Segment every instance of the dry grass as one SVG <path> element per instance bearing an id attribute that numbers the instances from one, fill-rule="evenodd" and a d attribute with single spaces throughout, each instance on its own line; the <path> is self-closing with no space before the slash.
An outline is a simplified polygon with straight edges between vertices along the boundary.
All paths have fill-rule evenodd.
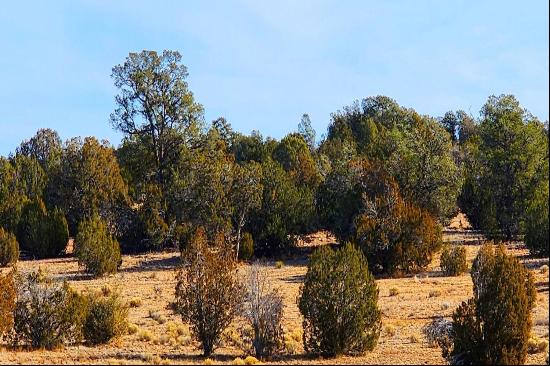
<path id="1" fill-rule="evenodd" d="M 124 256 L 122 267 L 116 275 L 93 280 L 79 270 L 77 261 L 70 257 L 35 261 L 20 261 L 17 268 L 22 271 L 36 270 L 41 267 L 59 280 L 67 279 L 73 287 L 81 290 L 87 288 L 96 291 L 119 291 L 126 302 L 137 298 L 141 299 L 141 305 L 129 308 L 129 321 L 136 326 L 135 333 L 122 336 L 119 341 L 95 347 L 73 346 L 54 351 L 0 351 L 0 364 L 28 363 L 123 364 L 146 364 L 157 363 L 170 364 L 205 363 L 197 344 L 191 340 L 189 328 L 181 323 L 181 318 L 169 309 L 169 304 L 174 300 L 175 270 L 179 262 L 179 253 L 171 252 L 128 256 Z M 383 332 L 374 351 L 360 357 L 340 357 L 336 360 L 304 358 L 301 334 L 302 320 L 296 304 L 299 288 L 307 267 L 307 257 L 285 258 L 284 266 L 276 269 L 275 260 L 270 263 L 269 277 L 280 288 L 285 300 L 284 321 L 286 355 L 268 362 L 278 364 L 440 364 L 444 362 L 438 349 L 430 347 L 421 335 L 421 327 L 437 316 L 450 317 L 454 309 L 472 295 L 472 283 L 468 273 L 457 277 L 444 277 L 439 268 L 439 256 L 435 255 L 434 260 L 425 272 L 403 278 L 376 280 L 380 290 L 379 305 L 382 311 Z M 536 345 L 548 340 L 548 271 L 542 273 L 540 267 L 548 264 L 548 259 L 531 259 L 526 256 L 527 250 L 520 246 L 509 245 L 509 251 L 522 259 L 532 271 L 539 290 L 536 306 L 533 312 L 533 338 L 541 340 Z M 239 349 L 230 345 L 225 345 L 216 350 L 208 362 L 216 364 L 242 364 L 248 355 Z M 304 247 L 310 248 L 316 245 L 331 243 L 334 239 L 321 232 L 304 241 Z M 527 364 L 540 364 L 545 362 L 546 352 L 528 354 Z M 480 246 L 469 244 L 466 248 L 469 264 L 473 260 Z M 398 296 L 387 296 L 391 289 L 396 289 Z M 458 232 L 452 234 L 454 240 L 461 236 Z M 248 264 L 242 264 L 240 270 L 245 271 Z"/>

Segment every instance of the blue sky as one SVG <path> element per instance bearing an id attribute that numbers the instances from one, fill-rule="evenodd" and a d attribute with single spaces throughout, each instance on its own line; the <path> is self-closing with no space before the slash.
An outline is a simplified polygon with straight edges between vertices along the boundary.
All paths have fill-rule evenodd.
<path id="1" fill-rule="evenodd" d="M 247 133 L 256 128 L 266 135 L 278 138 L 295 129 L 303 112 L 309 113 L 318 136 L 325 132 L 332 113 L 356 99 L 374 95 L 388 95 L 404 106 L 414 108 L 420 113 L 438 116 L 449 110 L 463 109 L 477 117 L 481 106 L 490 94 L 513 93 L 527 109 L 542 120 L 548 120 L 549 69 L 548 2 L 544 0 L 530 1 L 321 1 L 294 0 L 262 1 L 72 1 L 15 1 L 3 3 L 0 13 L 0 155 L 6 155 L 42 127 L 55 128 L 63 138 L 92 135 L 108 139 L 116 146 L 122 136 L 110 127 L 108 119 L 114 107 L 115 88 L 110 76 L 112 66 L 123 62 L 129 51 L 173 49 L 180 51 L 189 72 L 189 84 L 198 101 L 204 105 L 206 122 L 224 115 L 236 130 Z"/>

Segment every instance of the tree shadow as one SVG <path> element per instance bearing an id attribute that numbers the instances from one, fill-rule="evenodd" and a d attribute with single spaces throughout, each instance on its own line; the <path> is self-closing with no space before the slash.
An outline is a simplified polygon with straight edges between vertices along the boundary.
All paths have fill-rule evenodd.
<path id="1" fill-rule="evenodd" d="M 53 276 L 64 280 L 75 282 L 81 281 L 92 280 L 97 279 L 91 274 L 87 273 L 82 270 L 77 270 L 73 271 L 69 271 L 62 274 L 58 274 Z"/>
<path id="2" fill-rule="evenodd" d="M 541 282 L 536 282 L 535 285 L 537 292 L 541 293 L 542 292 L 549 292 L 549 283 L 544 281 L 539 281 Z"/>
<path id="3" fill-rule="evenodd" d="M 129 267 L 123 268 L 118 271 L 120 273 L 147 272 L 156 271 L 167 271 L 176 269 L 181 263 L 181 260 L 179 254 L 174 254 L 173 256 L 166 258 L 146 260 L 142 260 L 139 264 Z"/>
<path id="4" fill-rule="evenodd" d="M 529 269 L 535 269 L 540 267 L 543 265 L 548 265 L 549 263 L 549 258 L 540 258 L 527 254 L 518 256 L 516 257 Z"/>
<path id="5" fill-rule="evenodd" d="M 305 278 L 305 275 L 291 275 L 293 276 L 287 276 L 281 280 L 287 283 L 303 283 Z"/>

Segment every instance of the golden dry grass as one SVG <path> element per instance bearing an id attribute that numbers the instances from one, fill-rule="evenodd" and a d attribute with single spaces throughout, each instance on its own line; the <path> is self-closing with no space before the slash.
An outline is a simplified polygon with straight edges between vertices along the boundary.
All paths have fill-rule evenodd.
<path id="1" fill-rule="evenodd" d="M 41 267 L 56 278 L 68 280 L 74 288 L 101 290 L 105 285 L 120 292 L 126 301 L 141 299 L 141 305 L 129 309 L 129 321 L 137 326 L 134 334 L 125 336 L 106 345 L 94 347 L 73 346 L 57 351 L 24 351 L 0 350 L 0 364 L 24 363 L 131 364 L 159 364 L 204 363 L 196 344 L 189 339 L 188 329 L 182 325 L 180 317 L 168 310 L 168 304 L 174 300 L 175 270 L 179 262 L 179 253 L 169 252 L 142 255 L 124 256 L 121 270 L 115 275 L 100 279 L 91 279 L 82 273 L 74 259 L 68 258 L 34 261 L 22 261 L 17 265 L 20 271 L 36 270 Z M 383 313 L 383 330 L 378 344 L 374 351 L 360 357 L 340 357 L 336 359 L 311 359 L 305 356 L 299 341 L 294 355 L 284 355 L 270 362 L 281 364 L 440 364 L 444 362 L 439 349 L 429 347 L 421 333 L 422 326 L 436 316 L 450 316 L 455 308 L 472 295 L 472 283 L 468 273 L 458 277 L 444 277 L 439 269 L 439 261 L 437 255 L 425 272 L 403 278 L 377 280 L 380 292 L 379 305 Z M 276 269 L 275 260 L 269 263 L 269 276 L 281 289 L 286 303 L 284 326 L 289 335 L 288 339 L 300 337 L 301 319 L 296 303 L 300 285 L 306 271 L 307 256 L 284 259 L 284 266 Z M 533 335 L 544 340 L 548 340 L 548 271 L 542 274 L 539 268 L 548 263 L 548 259 L 528 259 L 524 247 L 510 244 L 508 250 L 522 259 L 534 273 L 539 290 L 537 304 L 533 312 Z M 247 355 L 237 349 L 228 346 L 218 348 L 207 363 L 220 364 L 230 364 L 238 357 L 244 360 Z M 299 242 L 305 248 L 331 243 L 334 239 L 325 233 L 319 233 Z M 528 355 L 528 364 L 541 364 L 545 360 L 546 352 Z M 470 264 L 476 254 L 479 246 L 467 245 L 467 256 Z M 451 241 L 461 236 L 458 232 L 445 234 Z M 166 321 L 162 323 L 150 317 L 154 313 L 155 317 L 162 316 Z M 389 291 L 394 288 L 399 292 L 396 296 L 389 296 Z M 240 270 L 246 270 L 247 264 L 242 264 Z M 440 295 L 429 297 L 434 292 Z"/>

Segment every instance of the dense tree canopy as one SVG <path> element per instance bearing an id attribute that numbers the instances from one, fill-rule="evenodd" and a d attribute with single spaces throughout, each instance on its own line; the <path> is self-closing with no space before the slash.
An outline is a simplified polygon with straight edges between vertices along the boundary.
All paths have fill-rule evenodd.
<path id="1" fill-rule="evenodd" d="M 491 96 L 482 109 L 481 114 L 482 119 L 478 127 L 478 134 L 466 148 L 468 155 L 466 181 L 461 199 L 463 209 L 473 220 L 474 225 L 482 229 L 492 236 L 499 238 L 510 238 L 523 232 L 524 215 L 537 188 L 543 181 L 548 181 L 548 134 L 541 123 L 526 111 L 513 96 L 509 95 Z"/>
<path id="2" fill-rule="evenodd" d="M 112 77 L 118 92 L 115 109 L 110 117 L 114 128 L 124 134 L 118 149 L 93 137 L 75 137 L 63 143 L 55 130 L 41 129 L 7 158 L 0 157 L 0 226 L 10 232 L 18 232 L 23 211 L 32 202 L 43 202 L 45 212 L 55 212 L 60 221 L 66 217 L 71 235 L 75 236 L 79 222 L 97 214 L 106 222 L 110 234 L 120 242 L 122 251 L 157 250 L 171 246 L 184 248 L 197 227 L 204 228 L 209 241 L 219 234 L 238 251 L 244 231 L 249 249 L 258 255 L 273 254 L 291 248 L 298 235 L 325 229 L 332 231 L 341 242 L 352 241 L 362 248 L 372 266 L 382 266 L 384 271 L 414 270 L 426 263 L 441 237 L 439 227 L 460 209 L 467 214 L 472 224 L 492 237 L 504 238 L 523 237 L 535 255 L 548 253 L 547 231 L 548 213 L 548 128 L 527 112 L 512 95 L 490 97 L 477 120 L 463 111 L 449 112 L 439 118 L 420 114 L 385 96 L 366 97 L 332 114 L 326 137 L 318 142 L 309 116 L 304 113 L 296 131 L 279 140 L 263 136 L 257 131 L 246 134 L 235 131 L 227 119 L 219 117 L 208 126 L 204 123 L 203 108 L 195 99 L 187 82 L 188 72 L 178 51 L 129 53 L 123 63 L 112 68 Z M 392 247 L 399 253 L 383 253 L 378 249 Z"/>
<path id="3" fill-rule="evenodd" d="M 78 224 L 85 218 L 89 218 L 95 213 L 99 214 L 108 221 L 111 226 L 115 226 L 115 219 L 111 217 L 115 212 L 117 205 L 122 205 L 127 198 L 127 187 L 120 173 L 120 169 L 114 154 L 114 149 L 105 142 L 100 142 L 92 137 L 86 137 L 83 142 L 80 138 L 70 139 L 64 146 L 60 172 L 54 179 L 54 184 L 57 188 L 55 195 L 51 196 L 50 205 L 61 208 L 66 215 L 71 234 L 76 234 Z"/>
<path id="4" fill-rule="evenodd" d="M 439 219 L 447 218 L 453 214 L 456 206 L 456 197 L 461 187 L 461 176 L 452 154 L 451 136 L 433 119 L 427 116 L 421 116 L 412 109 L 405 109 L 388 97 L 379 96 L 364 99 L 361 103 L 357 102 L 334 114 L 329 128 L 328 135 L 321 148 L 333 162 L 342 162 L 356 156 L 361 156 L 382 165 L 398 182 L 403 195 Z"/>

